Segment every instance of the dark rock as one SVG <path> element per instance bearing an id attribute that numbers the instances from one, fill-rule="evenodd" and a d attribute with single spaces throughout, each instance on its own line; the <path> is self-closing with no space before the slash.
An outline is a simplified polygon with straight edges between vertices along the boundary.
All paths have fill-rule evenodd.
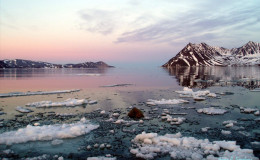
<path id="1" fill-rule="evenodd" d="M 134 118 L 139 119 L 144 117 L 143 113 L 142 112 L 142 111 L 135 107 L 128 113 L 128 115 L 130 118 Z"/>
<path id="2" fill-rule="evenodd" d="M 22 117 L 24 115 L 22 114 L 19 114 L 15 115 L 15 117 Z"/>

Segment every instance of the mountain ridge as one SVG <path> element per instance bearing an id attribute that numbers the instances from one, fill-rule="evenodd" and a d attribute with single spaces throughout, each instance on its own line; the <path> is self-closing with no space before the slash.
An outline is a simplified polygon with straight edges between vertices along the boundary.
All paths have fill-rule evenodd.
<path id="1" fill-rule="evenodd" d="M 10 60 L 6 59 L 4 60 L 0 60 L 0 68 L 108 68 L 113 67 L 115 66 L 111 66 L 102 61 L 95 62 L 91 62 L 75 63 L 77 64 L 72 63 L 61 65 L 63 64 L 56 64 L 47 62 L 37 61 L 28 60 L 20 59 L 16 59 Z"/>
<path id="2" fill-rule="evenodd" d="M 172 58 L 166 63 L 161 67 L 165 67 L 188 66 L 241 66 L 256 65 L 260 65 L 260 43 L 249 41 L 249 42 L 242 46 L 238 48 L 226 49 L 228 48 L 211 46 L 203 42 L 198 44 L 196 44 L 188 43 L 176 56 Z"/>

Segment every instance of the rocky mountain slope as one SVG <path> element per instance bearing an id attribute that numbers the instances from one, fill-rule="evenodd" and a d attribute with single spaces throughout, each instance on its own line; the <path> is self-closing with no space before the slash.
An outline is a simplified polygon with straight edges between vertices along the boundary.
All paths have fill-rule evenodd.
<path id="1" fill-rule="evenodd" d="M 105 63 L 101 61 L 97 62 L 89 62 L 74 64 L 67 64 L 63 65 L 59 64 L 55 64 L 44 62 L 27 60 L 19 59 L 15 59 L 13 60 L 0 60 L 0 68 L 103 68 L 112 67 L 114 66 L 110 66 Z"/>
<path id="2" fill-rule="evenodd" d="M 221 47 L 216 47 L 210 46 L 205 43 L 195 44 L 190 43 L 185 46 L 178 54 L 163 65 L 163 67 L 167 67 L 186 66 L 241 66 L 256 65 L 260 65 L 260 43 L 257 43 L 251 41 L 241 47 L 238 48 L 228 49 Z"/>

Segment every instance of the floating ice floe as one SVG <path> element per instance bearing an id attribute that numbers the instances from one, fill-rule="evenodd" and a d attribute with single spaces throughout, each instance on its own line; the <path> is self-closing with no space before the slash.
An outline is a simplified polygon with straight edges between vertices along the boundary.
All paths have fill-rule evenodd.
<path id="1" fill-rule="evenodd" d="M 260 92 L 260 88 L 256 88 L 252 90 L 249 91 L 254 92 Z"/>
<path id="2" fill-rule="evenodd" d="M 65 117 L 74 116 L 78 114 L 74 113 L 56 113 L 56 116 Z"/>
<path id="3" fill-rule="evenodd" d="M 35 126 L 27 125 L 27 127 L 18 129 L 17 131 L 3 132 L 5 133 L 0 134 L 0 144 L 4 144 L 9 145 L 16 143 L 24 143 L 30 141 L 43 141 L 57 139 L 72 138 L 83 135 L 99 127 L 99 125 L 93 124 L 92 124 L 87 120 L 83 117 L 81 120 L 75 123 L 69 124 L 57 124 L 51 125 Z"/>
<path id="4" fill-rule="evenodd" d="M 240 107 L 240 112 L 243 113 L 247 113 L 248 114 L 252 113 L 258 116 L 260 114 L 258 109 L 250 108 L 248 108 Z"/>
<path id="5" fill-rule="evenodd" d="M 41 95 L 54 94 L 58 94 L 67 93 L 76 92 L 80 91 L 80 89 L 77 89 L 73 90 L 66 90 L 50 91 L 45 91 L 29 92 L 16 92 L 4 93 L 0 94 L 0 98 L 6 97 L 21 96 L 26 96 L 37 95 Z"/>
<path id="6" fill-rule="evenodd" d="M 97 100 L 90 100 L 88 103 L 88 104 L 93 105 L 93 104 L 97 104 Z"/>
<path id="7" fill-rule="evenodd" d="M 115 160 L 118 158 L 110 157 L 88 157 L 87 160 Z"/>
<path id="8" fill-rule="evenodd" d="M 70 98 L 64 101 L 59 102 L 45 101 L 35 102 L 26 104 L 26 106 L 39 108 L 46 107 L 57 107 L 66 106 L 68 107 L 81 105 L 86 104 L 89 102 L 85 99 L 72 99 Z"/>
<path id="9" fill-rule="evenodd" d="M 175 92 L 180 94 L 180 97 L 194 98 L 192 99 L 199 101 L 206 100 L 204 99 L 206 98 L 201 96 L 216 97 L 216 94 L 214 93 L 212 93 L 208 90 L 202 91 L 198 91 L 194 92 L 193 90 L 188 88 L 189 87 L 185 87 L 184 86 L 183 91 L 175 91 Z"/>
<path id="10" fill-rule="evenodd" d="M 196 96 L 195 96 L 192 98 L 196 101 L 203 101 L 207 98 Z"/>
<path id="11" fill-rule="evenodd" d="M 226 126 L 224 127 L 230 128 L 234 126 L 235 123 L 236 125 L 237 121 L 231 120 L 226 120 L 228 121 L 224 121 L 223 124 L 224 125 Z"/>
<path id="12" fill-rule="evenodd" d="M 165 105 L 163 104 L 170 105 L 184 103 L 189 103 L 189 101 L 181 99 L 167 99 L 169 100 L 164 99 L 158 100 L 148 99 L 146 103 L 148 105 Z"/>
<path id="13" fill-rule="evenodd" d="M 231 133 L 231 131 L 229 131 L 221 130 L 221 134 L 226 135 L 230 135 Z"/>
<path id="14" fill-rule="evenodd" d="M 132 121 L 128 121 L 121 119 L 116 120 L 114 123 L 117 124 L 123 124 L 121 123 L 129 124 L 142 123 L 142 121 L 140 122 L 141 121 L 136 121 L 130 120 Z"/>
<path id="15" fill-rule="evenodd" d="M 208 108 L 197 109 L 197 110 L 198 113 L 202 113 L 210 115 L 218 115 L 226 113 L 227 111 L 223 109 L 219 109 L 212 107 Z"/>
<path id="16" fill-rule="evenodd" d="M 170 122 L 170 124 L 174 125 L 178 125 L 184 123 L 182 122 L 186 120 L 186 118 L 182 117 L 173 118 L 173 117 L 169 115 L 166 115 L 161 117 L 162 119 L 168 121 L 166 122 Z"/>
<path id="17" fill-rule="evenodd" d="M 64 159 L 61 155 L 60 157 L 57 155 L 56 155 L 52 157 L 50 155 L 44 154 L 36 157 L 34 157 L 23 158 L 20 160 L 48 160 L 52 159 L 59 160 L 64 160 Z"/>
<path id="18" fill-rule="evenodd" d="M 224 126 L 228 128 L 229 128 L 234 126 L 234 123 L 229 123 Z"/>
<path id="19" fill-rule="evenodd" d="M 201 128 L 202 133 L 203 132 L 207 132 L 209 128 L 210 130 L 210 127 L 203 127 L 205 128 Z"/>
<path id="20" fill-rule="evenodd" d="M 113 113 L 112 116 L 117 117 L 121 116 L 120 115 L 119 113 Z"/>
<path id="21" fill-rule="evenodd" d="M 35 157 L 22 158 L 22 160 L 46 160 L 51 159 L 51 156 L 46 154 L 43 154 L 43 155 Z"/>
<path id="22" fill-rule="evenodd" d="M 63 143 L 63 140 L 57 139 L 55 139 L 50 143 L 55 146 L 55 145 L 59 145 Z"/>
<path id="23" fill-rule="evenodd" d="M 260 118 L 256 118 L 255 121 L 260 122 Z"/>
<path id="24" fill-rule="evenodd" d="M 40 126 L 40 123 L 37 122 L 32 125 L 36 126 Z"/>
<path id="25" fill-rule="evenodd" d="M 26 113 L 35 112 L 32 110 L 24 107 L 18 106 L 17 106 L 16 109 L 16 111 L 18 111 L 22 113 Z"/>
<path id="26" fill-rule="evenodd" d="M 134 144 L 132 148 L 130 148 L 130 152 L 139 158 L 148 159 L 153 159 L 159 156 L 164 156 L 168 154 L 170 155 L 172 159 L 180 160 L 181 159 L 204 160 L 208 159 L 209 160 L 217 160 L 222 157 L 229 158 L 235 157 L 238 159 L 244 159 L 257 160 L 259 159 L 253 155 L 253 150 L 249 149 L 241 149 L 239 145 L 236 145 L 236 141 L 215 141 L 211 142 L 207 139 L 197 139 L 193 137 L 182 137 L 180 133 L 174 134 L 167 134 L 163 136 L 160 136 L 156 133 L 147 133 L 143 132 L 142 134 L 138 134 L 132 141 Z"/>
<path id="27" fill-rule="evenodd" d="M 238 133 L 244 136 L 249 137 L 252 135 L 248 132 L 244 131 L 239 131 Z"/>
<path id="28" fill-rule="evenodd" d="M 226 121 L 225 121 L 221 124 L 225 125 L 231 123 L 235 124 L 236 123 L 238 122 L 234 120 L 228 120 Z"/>

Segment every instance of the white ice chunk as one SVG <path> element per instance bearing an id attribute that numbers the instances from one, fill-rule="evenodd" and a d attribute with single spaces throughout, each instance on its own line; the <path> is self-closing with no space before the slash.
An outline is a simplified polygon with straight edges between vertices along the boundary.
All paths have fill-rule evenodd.
<path id="1" fill-rule="evenodd" d="M 36 122 L 35 124 L 34 122 L 34 126 L 40 126 L 40 123 Z"/>
<path id="2" fill-rule="evenodd" d="M 207 132 L 209 128 L 210 130 L 210 127 L 203 127 L 205 128 L 201 128 L 202 133 L 203 132 Z"/>
<path id="3" fill-rule="evenodd" d="M 182 124 L 180 123 L 184 123 L 182 122 L 186 120 L 186 118 L 182 117 L 173 118 L 173 117 L 169 115 L 165 115 L 165 116 L 160 117 L 168 122 L 170 122 L 170 124 L 177 125 Z"/>
<path id="4" fill-rule="evenodd" d="M 35 157 L 22 158 L 22 160 L 46 160 L 51 159 L 50 155 L 44 154 L 43 155 Z"/>
<path id="5" fill-rule="evenodd" d="M 114 123 L 117 124 L 123 124 L 121 123 L 132 124 L 139 123 L 139 121 L 135 121 L 131 120 L 132 121 L 128 121 L 121 119 L 116 120 Z"/>
<path id="6" fill-rule="evenodd" d="M 193 99 L 196 101 L 203 101 L 207 98 L 197 96 L 193 96 Z"/>
<path id="7" fill-rule="evenodd" d="M 235 126 L 234 125 L 233 123 L 229 123 L 224 126 L 228 128 Z"/>
<path id="8" fill-rule="evenodd" d="M 252 108 L 248 108 L 240 107 L 241 113 L 254 113 L 258 111 L 259 113 L 259 110 L 257 109 Z"/>
<path id="9" fill-rule="evenodd" d="M 212 107 L 208 108 L 197 109 L 198 114 L 199 113 L 203 113 L 211 115 L 218 115 L 226 113 L 227 111 L 223 109 L 219 109 Z"/>
<path id="10" fill-rule="evenodd" d="M 121 116 L 120 115 L 119 113 L 113 113 L 112 116 L 117 117 Z"/>
<path id="11" fill-rule="evenodd" d="M 66 117 L 67 116 L 74 116 L 78 114 L 75 113 L 56 113 L 56 116 Z"/>
<path id="12" fill-rule="evenodd" d="M 29 125 L 25 128 L 21 128 L 15 131 L 3 132 L 5 133 L 0 134 L 0 144 L 4 144 L 9 145 L 16 143 L 24 143 L 30 141 L 41 141 L 57 139 L 72 138 L 83 135 L 99 127 L 99 125 L 93 124 L 92 124 L 87 120 L 83 117 L 81 120 L 75 123 L 69 124 L 56 124 L 52 125 L 34 126 Z"/>
<path id="13" fill-rule="evenodd" d="M 16 107 L 16 111 L 18 111 L 22 113 L 27 113 L 34 112 L 32 110 L 24 107 L 18 106 Z"/>
<path id="14" fill-rule="evenodd" d="M 170 105 L 183 103 L 187 103 L 190 101 L 179 99 L 167 99 L 169 100 L 164 99 L 158 100 L 148 99 L 146 103 L 146 104 L 153 105 L 161 105 L 165 104 Z"/>
<path id="15" fill-rule="evenodd" d="M 238 122 L 234 120 L 226 120 L 228 121 L 224 121 L 223 124 L 224 125 L 232 123 L 235 124 Z"/>
<path id="16" fill-rule="evenodd" d="M 193 90 L 186 87 L 185 88 L 184 86 L 183 91 L 174 91 L 177 93 L 181 94 L 182 96 L 185 95 L 188 97 L 199 97 L 203 96 L 216 97 L 216 94 L 212 93 L 208 90 L 202 91 L 198 91 L 194 92 Z"/>
<path id="17" fill-rule="evenodd" d="M 215 97 L 218 96 L 214 93 L 210 93 L 206 96 L 211 97 Z"/>
<path id="18" fill-rule="evenodd" d="M 231 133 L 231 131 L 221 130 L 221 134 L 226 135 L 230 135 Z"/>
<path id="19" fill-rule="evenodd" d="M 126 122 L 122 119 L 119 119 L 113 123 L 117 124 L 120 124 Z"/>
<path id="20" fill-rule="evenodd" d="M 21 96 L 27 96 L 36 95 L 40 95 L 55 94 L 59 94 L 66 93 L 77 92 L 81 90 L 79 89 L 76 89 L 72 90 L 66 90 L 50 91 L 46 91 L 30 92 L 18 92 L 4 93 L 0 94 L 0 97 L 6 97 Z"/>
<path id="21" fill-rule="evenodd" d="M 236 159 L 247 157 L 253 160 L 257 160 L 258 158 L 254 156 L 253 151 L 249 149 L 242 149 L 237 145 L 235 141 L 217 141 L 211 142 L 207 139 L 197 139 L 193 137 L 182 137 L 178 135 L 167 134 L 163 136 L 161 136 L 156 133 L 147 133 L 143 132 L 142 134 L 138 134 L 132 141 L 133 144 L 129 151 L 137 157 L 145 159 L 153 159 L 159 156 L 164 156 L 168 154 L 174 159 L 190 159 L 199 160 L 204 158 L 202 157 L 207 157 L 207 159 L 212 160 L 217 160 L 222 157 L 225 156 L 235 155 Z"/>
<path id="22" fill-rule="evenodd" d="M 87 160 L 115 160 L 118 158 L 112 157 L 88 157 Z"/>
<path id="23" fill-rule="evenodd" d="M 86 104 L 88 101 L 85 99 L 69 99 L 71 98 L 68 99 L 64 101 L 59 102 L 45 101 L 35 102 L 26 104 L 26 106 L 39 108 L 44 107 L 57 107 L 66 106 L 68 107 L 81 105 Z"/>
<path id="24" fill-rule="evenodd" d="M 97 100 L 92 100 L 87 103 L 91 105 L 92 105 L 97 103 Z"/>
<path id="25" fill-rule="evenodd" d="M 63 140 L 57 139 L 54 140 L 50 143 L 53 145 L 59 145 L 63 143 Z"/>
<path id="26" fill-rule="evenodd" d="M 212 143 L 214 143 L 218 145 L 222 148 L 230 151 L 233 151 L 241 147 L 238 145 L 236 145 L 236 141 L 215 141 Z"/>

